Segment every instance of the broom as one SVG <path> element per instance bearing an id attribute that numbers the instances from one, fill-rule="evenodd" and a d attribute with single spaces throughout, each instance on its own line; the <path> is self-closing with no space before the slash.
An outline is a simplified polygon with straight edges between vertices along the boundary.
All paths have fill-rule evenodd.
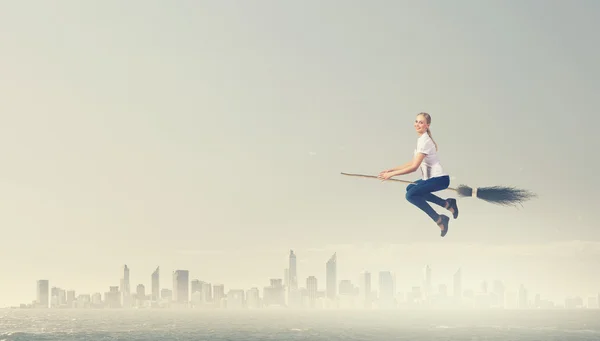
<path id="1" fill-rule="evenodd" d="M 447 189 L 454 191 L 461 197 L 475 197 L 494 204 L 505 206 L 510 206 L 520 204 L 525 201 L 537 196 L 537 195 L 529 191 L 506 186 L 496 186 L 472 188 L 462 184 L 455 188 L 448 187 Z M 358 174 L 346 173 L 342 172 L 341 175 L 380 179 L 378 176 Z M 395 181 L 410 184 L 415 183 L 411 181 L 396 179 L 388 179 L 387 181 Z"/>

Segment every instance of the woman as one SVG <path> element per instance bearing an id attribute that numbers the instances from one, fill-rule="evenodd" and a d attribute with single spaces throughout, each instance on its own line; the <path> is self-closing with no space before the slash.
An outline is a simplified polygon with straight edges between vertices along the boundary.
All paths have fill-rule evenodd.
<path id="1" fill-rule="evenodd" d="M 421 113 L 417 115 L 414 126 L 419 136 L 414 154 L 413 160 L 401 166 L 383 171 L 379 174 L 379 178 L 386 180 L 395 176 L 407 174 L 414 172 L 418 169 L 421 169 L 422 178 L 407 186 L 406 199 L 413 204 L 425 212 L 441 228 L 441 236 L 443 237 L 447 234 L 449 226 L 449 217 L 445 215 L 437 213 L 428 203 L 428 201 L 445 208 L 452 213 L 455 220 L 458 216 L 458 207 L 455 199 L 451 198 L 445 200 L 431 193 L 449 188 L 450 180 L 449 175 L 445 173 L 437 154 L 437 145 L 431 136 L 430 128 L 431 118 L 428 113 Z"/>

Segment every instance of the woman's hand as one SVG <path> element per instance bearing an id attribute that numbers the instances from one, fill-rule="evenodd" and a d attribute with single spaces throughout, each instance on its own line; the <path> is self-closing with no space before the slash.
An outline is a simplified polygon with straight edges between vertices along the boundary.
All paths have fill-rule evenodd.
<path id="1" fill-rule="evenodd" d="M 381 176 L 385 174 L 386 173 L 388 173 L 394 171 L 394 169 L 386 169 L 388 170 L 384 170 L 379 173 L 379 176 Z"/>
<path id="2" fill-rule="evenodd" d="M 381 172 L 378 177 L 379 178 L 383 180 L 387 180 L 394 176 L 394 175 L 393 171 L 386 170 L 386 171 Z"/>

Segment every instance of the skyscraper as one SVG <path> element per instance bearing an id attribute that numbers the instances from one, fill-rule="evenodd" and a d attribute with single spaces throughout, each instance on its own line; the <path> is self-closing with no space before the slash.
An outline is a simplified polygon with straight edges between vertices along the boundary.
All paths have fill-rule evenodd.
<path id="1" fill-rule="evenodd" d="M 212 285 L 209 283 L 203 282 L 201 291 L 202 293 L 202 301 L 206 303 L 207 302 L 212 302 L 213 300 L 213 294 Z"/>
<path id="2" fill-rule="evenodd" d="M 60 306 L 61 304 L 60 300 L 61 294 L 62 289 L 57 287 L 52 287 L 50 291 L 50 307 L 52 308 L 56 308 Z"/>
<path id="3" fill-rule="evenodd" d="M 259 308 L 260 306 L 260 296 L 259 289 L 255 287 L 251 288 L 246 291 L 246 304 L 247 308 Z"/>
<path id="4" fill-rule="evenodd" d="M 123 307 L 127 308 L 131 307 L 132 303 L 132 301 L 130 298 L 131 294 L 130 285 L 130 273 L 129 269 L 127 265 L 124 265 L 123 276 L 121 287 L 123 306 Z"/>
<path id="5" fill-rule="evenodd" d="M 127 265 L 124 265 L 124 273 L 123 278 L 124 282 L 124 287 L 122 288 L 124 293 L 130 293 L 130 271 Z"/>
<path id="6" fill-rule="evenodd" d="M 43 308 L 48 308 L 49 306 L 49 281 L 47 280 L 38 280 L 37 283 L 37 303 L 38 307 Z"/>
<path id="7" fill-rule="evenodd" d="M 76 298 L 76 292 L 73 290 L 68 290 L 66 294 L 66 303 L 69 308 L 73 308 Z"/>
<path id="8" fill-rule="evenodd" d="M 160 283 L 159 281 L 160 271 L 158 266 L 155 271 L 152 273 L 151 278 L 151 282 L 152 298 L 151 296 L 152 301 L 158 301 L 160 297 Z"/>
<path id="9" fill-rule="evenodd" d="M 222 301 L 225 297 L 225 293 L 224 284 L 214 284 L 213 287 L 213 300 L 215 304 L 217 307 L 221 307 Z"/>
<path id="10" fill-rule="evenodd" d="M 360 277 L 359 286 L 362 298 L 364 299 L 365 306 L 370 306 L 371 302 L 371 273 L 367 271 L 364 271 L 361 275 Z"/>
<path id="11" fill-rule="evenodd" d="M 424 288 L 426 296 L 426 297 L 430 297 L 432 294 L 432 283 L 431 266 L 427 265 L 424 270 Z"/>
<path id="12" fill-rule="evenodd" d="M 326 289 L 327 297 L 332 300 L 336 298 L 337 280 L 337 258 L 335 252 L 331 257 L 326 264 Z"/>
<path id="13" fill-rule="evenodd" d="M 189 270 L 177 270 L 173 272 L 173 301 L 179 303 L 189 303 Z"/>
<path id="14" fill-rule="evenodd" d="M 518 307 L 522 309 L 523 309 L 528 307 L 528 294 L 527 290 L 523 284 L 522 283 L 519 287 L 518 294 Z"/>
<path id="15" fill-rule="evenodd" d="M 146 299 L 145 286 L 142 284 L 138 284 L 136 288 L 136 298 L 141 301 Z"/>
<path id="16" fill-rule="evenodd" d="M 117 286 L 110 286 L 109 288 L 109 292 L 105 292 L 105 302 L 107 307 L 112 308 L 117 308 L 121 307 L 121 300 L 119 294 L 120 294 L 119 287 Z"/>
<path id="17" fill-rule="evenodd" d="M 297 273 L 296 264 L 296 255 L 295 255 L 293 250 L 290 250 L 289 261 L 289 285 L 290 289 L 297 289 L 298 287 Z"/>
<path id="18" fill-rule="evenodd" d="M 462 270 L 460 267 L 456 272 L 453 277 L 453 287 L 454 297 L 459 300 L 462 296 Z"/>
<path id="19" fill-rule="evenodd" d="M 313 309 L 316 305 L 316 303 L 318 288 L 317 278 L 314 276 L 310 276 L 307 278 L 306 285 L 308 295 L 309 305 Z"/>
<path id="20" fill-rule="evenodd" d="M 390 301 L 394 299 L 395 295 L 394 280 L 391 272 L 387 271 L 379 271 L 379 299 L 384 300 Z"/>
<path id="21" fill-rule="evenodd" d="M 282 284 L 282 279 L 271 278 L 270 281 L 270 286 L 265 286 L 263 290 L 264 300 L 264 305 L 267 306 L 275 305 L 278 306 L 285 306 L 285 290 Z"/>
<path id="22" fill-rule="evenodd" d="M 196 292 L 202 292 L 202 286 L 203 282 L 197 279 L 196 279 L 192 281 L 191 282 L 191 294 L 193 294 Z"/>

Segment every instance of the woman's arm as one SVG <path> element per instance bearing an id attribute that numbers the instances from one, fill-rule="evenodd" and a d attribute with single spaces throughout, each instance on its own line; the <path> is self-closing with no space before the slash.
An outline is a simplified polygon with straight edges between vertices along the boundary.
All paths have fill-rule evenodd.
<path id="1" fill-rule="evenodd" d="M 380 175 L 380 178 L 388 179 L 395 176 L 408 174 L 416 171 L 419 167 L 426 155 L 422 153 L 417 153 L 413 159 L 413 160 L 407 163 L 401 167 L 396 167 L 395 171 L 388 172 Z"/>
<path id="2" fill-rule="evenodd" d="M 400 170 L 405 168 L 409 166 L 414 162 L 412 161 L 410 161 L 405 164 L 393 168 L 387 169 L 379 173 L 379 176 L 382 176 L 383 174 L 392 172 Z"/>

